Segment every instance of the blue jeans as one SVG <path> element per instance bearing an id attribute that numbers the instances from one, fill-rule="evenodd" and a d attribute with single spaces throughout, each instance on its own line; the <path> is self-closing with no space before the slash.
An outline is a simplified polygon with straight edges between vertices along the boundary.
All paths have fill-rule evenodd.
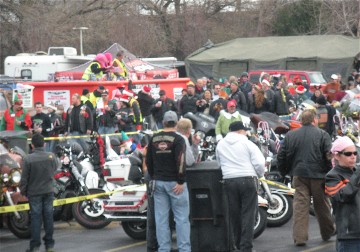
<path id="1" fill-rule="evenodd" d="M 71 143 L 72 141 L 76 142 L 80 144 L 84 152 L 86 152 L 87 151 L 89 147 L 88 143 L 85 142 L 88 141 L 90 137 L 90 134 L 89 136 L 88 134 L 89 138 L 82 138 L 68 139 L 68 142 Z M 82 136 L 87 134 L 83 134 L 77 131 L 74 131 L 70 133 L 70 136 Z"/>
<path id="2" fill-rule="evenodd" d="M 31 232 L 30 249 L 38 248 L 41 244 L 41 240 L 40 240 L 42 221 L 44 221 L 44 225 L 45 235 L 43 238 L 46 248 L 53 248 L 55 243 L 53 236 L 53 207 L 54 193 L 45 194 L 34 196 L 29 196 L 30 211 L 31 217 L 31 226 L 30 224 Z"/>
<path id="3" fill-rule="evenodd" d="M 115 129 L 116 131 L 115 127 L 101 126 L 99 126 L 98 129 L 98 133 L 102 135 L 105 134 L 111 134 L 115 133 Z"/>
<path id="4" fill-rule="evenodd" d="M 171 208 L 173 210 L 176 227 L 177 245 L 179 252 L 191 252 L 190 237 L 189 206 L 189 196 L 186 183 L 184 183 L 184 189 L 182 193 L 178 195 L 173 192 L 173 189 L 178 182 L 172 181 L 163 181 L 155 180 L 155 187 L 154 197 L 155 209 L 156 233 L 159 245 L 158 252 L 169 252 L 171 249 L 171 233 L 169 223 L 169 213 Z"/>
<path id="5" fill-rule="evenodd" d="M 336 246 L 337 252 L 356 252 L 360 251 L 360 239 L 350 239 L 346 240 L 337 240 L 337 242 Z"/>

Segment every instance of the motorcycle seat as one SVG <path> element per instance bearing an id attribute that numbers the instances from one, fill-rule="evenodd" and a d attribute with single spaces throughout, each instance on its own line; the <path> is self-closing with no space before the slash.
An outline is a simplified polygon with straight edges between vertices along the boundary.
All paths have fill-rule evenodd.
<path id="1" fill-rule="evenodd" d="M 251 114 L 250 117 L 251 122 L 257 127 L 257 126 L 260 121 L 264 121 L 268 122 L 270 128 L 273 129 L 276 134 L 284 134 L 289 131 L 290 128 L 275 114 L 268 112 L 262 112 L 264 113 L 256 114 Z"/>

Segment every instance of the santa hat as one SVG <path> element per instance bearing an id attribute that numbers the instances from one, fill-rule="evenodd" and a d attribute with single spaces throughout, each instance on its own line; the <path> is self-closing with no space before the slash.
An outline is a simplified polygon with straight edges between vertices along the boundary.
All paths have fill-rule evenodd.
<path id="1" fill-rule="evenodd" d="M 123 102 L 127 102 L 128 104 L 129 100 L 129 96 L 125 94 L 123 94 L 121 95 L 119 100 Z"/>
<path id="2" fill-rule="evenodd" d="M 119 89 L 114 89 L 112 92 L 112 99 L 119 99 L 122 95 Z"/>
<path id="3" fill-rule="evenodd" d="M 134 97 L 134 93 L 130 90 L 123 90 L 122 94 L 123 92 L 123 95 L 127 95 L 129 97 Z"/>
<path id="4" fill-rule="evenodd" d="M 263 79 L 261 83 L 263 84 L 266 84 L 267 86 L 271 86 L 269 81 L 265 79 L 264 80 Z"/>
<path id="5" fill-rule="evenodd" d="M 282 77 L 281 76 L 281 74 L 277 72 L 276 72 L 271 76 L 278 78 Z"/>
<path id="6" fill-rule="evenodd" d="M 263 89 L 262 88 L 261 84 L 258 84 L 253 86 L 255 88 L 253 89 L 259 90 Z"/>
<path id="7" fill-rule="evenodd" d="M 143 86 L 142 90 L 143 92 L 148 94 L 149 92 L 150 94 L 151 88 L 152 87 L 147 86 Z"/>
<path id="8" fill-rule="evenodd" d="M 296 87 L 296 91 L 298 94 L 302 94 L 307 91 L 306 87 L 305 89 L 304 86 L 300 85 Z"/>
<path id="9" fill-rule="evenodd" d="M 13 99 L 14 105 L 22 105 L 23 101 L 22 103 L 22 98 L 21 94 L 17 93 L 14 95 L 14 101 Z"/>
<path id="10" fill-rule="evenodd" d="M 49 103 L 47 106 L 47 108 L 50 108 L 54 110 L 55 111 L 57 111 L 57 107 L 52 103 Z"/>

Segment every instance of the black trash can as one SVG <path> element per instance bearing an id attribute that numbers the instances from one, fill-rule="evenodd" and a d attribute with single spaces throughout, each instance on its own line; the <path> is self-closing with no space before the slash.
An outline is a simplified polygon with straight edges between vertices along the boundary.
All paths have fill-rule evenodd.
<path id="1" fill-rule="evenodd" d="M 223 186 L 221 182 L 222 178 L 221 170 L 216 161 L 206 161 L 198 164 L 191 168 L 187 168 L 187 181 L 189 193 L 190 205 L 191 240 L 192 252 L 213 252 L 230 251 L 229 232 L 229 219 L 228 208 L 225 200 Z"/>

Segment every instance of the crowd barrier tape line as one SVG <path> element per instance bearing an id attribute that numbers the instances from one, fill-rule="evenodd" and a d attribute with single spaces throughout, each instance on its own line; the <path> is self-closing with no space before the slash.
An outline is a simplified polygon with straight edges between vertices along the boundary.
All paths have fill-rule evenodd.
<path id="1" fill-rule="evenodd" d="M 143 186 L 145 184 L 140 184 L 142 185 L 127 186 L 126 188 L 114 190 L 113 191 L 95 194 L 78 196 L 69 198 L 57 199 L 53 201 L 53 206 L 59 206 L 67 204 L 70 204 L 82 201 L 109 195 L 119 192 L 128 191 L 132 190 L 139 187 Z M 18 211 L 25 211 L 30 209 L 29 204 L 27 203 L 25 204 L 20 204 L 12 206 L 8 206 L 0 207 L 0 214 Z"/>
<path id="2" fill-rule="evenodd" d="M 85 138 L 89 138 L 92 136 L 88 134 L 84 134 L 86 135 L 76 136 L 67 135 L 69 136 L 48 137 L 45 137 L 44 140 L 46 141 L 57 140 L 61 141 L 67 139 L 76 139 Z M 102 138 L 104 136 L 120 136 L 122 135 L 121 132 L 119 133 L 101 134 Z M 142 132 L 140 131 L 136 131 L 132 132 L 125 132 L 127 136 L 128 135 L 134 135 L 139 134 Z M 153 131 L 153 133 L 156 133 L 162 131 L 160 130 L 158 131 Z M 26 139 L 31 142 L 31 138 Z"/>
<path id="3" fill-rule="evenodd" d="M 295 192 L 295 189 L 294 188 L 290 188 L 286 186 L 280 184 L 270 180 L 267 180 L 263 178 L 259 178 L 259 181 L 266 182 L 268 185 L 272 185 L 282 189 L 289 190 L 293 192 Z"/>

